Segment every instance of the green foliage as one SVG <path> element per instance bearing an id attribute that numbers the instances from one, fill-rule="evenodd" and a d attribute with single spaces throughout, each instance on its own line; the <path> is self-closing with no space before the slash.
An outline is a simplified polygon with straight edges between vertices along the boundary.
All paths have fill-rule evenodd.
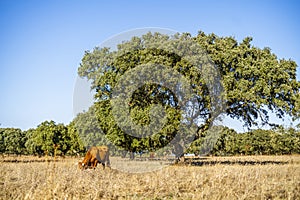
<path id="1" fill-rule="evenodd" d="M 186 152 L 204 155 L 215 155 L 219 156 L 232 155 L 272 155 L 295 154 L 300 154 L 300 130 L 291 128 L 287 129 L 280 127 L 273 130 L 265 130 L 259 129 L 244 133 L 238 133 L 232 129 L 221 126 L 215 126 L 208 130 L 206 134 L 194 141 Z M 86 139 L 79 135 L 74 121 L 64 128 L 62 124 L 56 125 L 53 121 L 41 123 L 36 129 L 30 129 L 26 131 L 21 131 L 20 129 L 8 128 L 0 128 L 0 153 L 31 155 L 46 155 L 44 154 L 54 155 L 55 144 L 57 144 L 56 155 L 73 155 L 84 154 L 87 146 L 84 145 L 82 141 Z M 131 146 L 132 150 L 139 152 L 142 147 L 149 147 L 148 152 L 155 151 L 155 147 L 167 144 L 168 140 L 158 134 L 154 135 L 153 140 L 145 139 L 141 140 L 134 138 L 122 138 L 127 135 L 120 136 L 112 134 L 110 139 L 119 142 L 120 146 L 129 144 L 125 141 L 132 140 Z M 109 143 L 104 143 L 109 140 L 104 135 L 102 140 L 96 140 L 101 143 L 95 143 L 95 145 L 101 145 L 106 144 L 110 145 L 110 151 L 112 155 L 120 155 L 122 148 L 117 148 Z M 163 155 L 162 149 L 157 150 Z M 170 126 L 167 132 L 172 131 Z M 105 125 L 105 123 L 100 123 L 100 125 Z M 91 142 L 95 142 L 92 138 Z M 90 125 L 86 124 L 87 128 Z M 165 151 L 172 149 L 165 149 Z"/>
<path id="2" fill-rule="evenodd" d="M 86 52 L 79 67 L 78 72 L 80 76 L 85 77 L 92 81 L 92 88 L 96 89 L 97 93 L 95 97 L 97 101 L 96 112 L 101 128 L 113 144 L 131 151 L 138 151 L 144 149 L 150 151 L 164 146 L 170 142 L 178 132 L 180 123 L 184 120 L 189 121 L 195 121 L 200 116 L 205 121 L 211 116 L 210 105 L 210 98 L 207 99 L 208 89 L 199 69 L 186 60 L 182 58 L 171 50 L 188 47 L 188 41 L 194 41 L 189 34 L 176 35 L 172 38 L 157 33 L 153 34 L 149 33 L 140 38 L 136 37 L 129 41 L 118 45 L 118 51 L 110 51 L 106 48 L 96 48 L 91 52 Z M 197 106 L 202 109 L 196 111 L 197 116 L 182 116 L 182 111 L 178 99 L 184 99 L 185 97 L 176 96 L 176 91 L 172 91 L 170 87 L 166 87 L 157 83 L 147 83 L 148 78 L 144 77 L 145 82 L 141 84 L 139 88 L 132 88 L 131 82 L 131 78 L 128 72 L 132 72 L 138 65 L 143 74 L 135 76 L 142 76 L 146 74 L 150 74 L 154 77 L 160 77 L 165 75 L 156 70 L 157 65 L 168 67 L 167 71 L 171 69 L 177 73 L 181 74 L 186 77 L 189 81 L 197 102 Z M 129 115 L 123 110 L 117 111 L 126 118 L 120 119 L 116 122 L 112 112 L 113 108 L 111 102 L 113 94 L 113 89 L 116 85 L 121 80 L 125 83 L 124 90 L 128 90 L 135 89 L 129 101 Z M 138 126 L 144 127 L 157 123 L 150 120 L 150 111 L 152 105 L 160 105 L 165 112 L 164 123 L 160 130 L 146 137 L 143 129 L 138 129 L 131 130 L 131 120 Z M 180 85 L 176 86 L 177 77 L 168 76 L 171 87 L 180 88 Z M 123 123 L 126 130 L 119 128 L 120 122 Z M 193 59 L 203 56 L 199 53 L 194 55 Z M 134 132 L 134 136 L 125 133 L 130 131 Z M 146 71 L 150 65 L 153 69 L 150 71 Z M 157 48 L 156 44 L 164 48 Z"/>
<path id="3" fill-rule="evenodd" d="M 127 72 L 132 71 L 138 66 L 149 64 L 159 64 L 170 67 L 188 79 L 197 102 L 197 106 L 193 108 L 195 115 L 185 117 L 193 124 L 198 126 L 197 138 L 201 139 L 206 133 L 217 114 L 222 114 L 215 110 L 222 109 L 220 98 L 217 105 L 213 105 L 213 91 L 209 91 L 209 82 L 216 83 L 219 77 L 223 86 L 213 88 L 223 90 L 222 97 L 226 107 L 223 114 L 233 118 L 242 120 L 247 128 L 259 123 L 275 126 L 269 122 L 269 115 L 272 111 L 280 118 L 287 116 L 299 117 L 300 104 L 299 99 L 299 83 L 296 79 L 296 64 L 293 60 L 278 59 L 269 48 L 260 49 L 251 45 L 252 38 L 248 37 L 239 43 L 233 37 L 219 37 L 214 34 L 206 34 L 200 31 L 198 35 L 194 37 L 187 33 L 171 37 L 157 33 L 149 33 L 140 37 L 135 37 L 118 45 L 118 49 L 114 52 L 107 48 L 95 48 L 92 52 L 86 51 L 78 70 L 79 75 L 86 78 L 92 82 L 92 89 L 96 90 L 95 98 L 97 103 L 95 112 L 100 123 L 101 128 L 113 144 L 135 151 L 141 148 L 155 149 L 163 145 L 178 132 L 178 124 L 184 120 L 179 110 L 178 101 L 181 97 L 176 96 L 170 88 L 165 88 L 161 85 L 145 83 L 136 89 L 129 102 L 129 119 L 142 126 L 146 126 L 150 124 L 149 111 L 150 105 L 160 104 L 166 111 L 169 119 L 158 135 L 141 139 L 124 134 L 123 130 L 117 124 L 113 116 L 111 102 L 114 88 L 122 78 L 130 83 L 130 77 Z M 207 61 L 203 58 L 204 51 L 208 53 L 221 75 L 216 77 L 211 70 L 204 68 L 198 71 L 191 61 L 202 56 L 200 66 L 205 66 Z M 174 49 L 196 50 L 191 47 L 196 41 L 203 49 L 187 59 L 182 58 Z M 245 154 L 249 151 L 258 153 L 265 150 L 260 146 L 246 146 L 239 151 Z M 230 146 L 228 152 L 236 152 L 238 147 Z M 262 136 L 257 142 L 268 140 Z M 129 121 L 124 121 L 125 126 L 130 126 Z M 217 144 L 221 150 L 225 144 Z M 156 76 L 155 70 L 150 72 Z M 234 134 L 229 131 L 232 139 Z M 204 123 L 199 125 L 199 120 Z M 172 118 L 171 113 L 176 114 Z M 229 138 L 228 142 L 232 142 Z"/>
<path id="4" fill-rule="evenodd" d="M 85 153 L 85 148 L 80 138 L 73 122 L 66 126 L 62 124 L 57 124 L 53 121 L 46 121 L 42 123 L 35 129 L 32 128 L 26 131 L 23 131 L 19 129 L 11 128 L 0 128 L 0 153 L 19 154 L 28 155 L 26 154 L 33 155 L 77 155 L 81 153 Z"/>
<path id="5" fill-rule="evenodd" d="M 35 152 L 39 154 L 39 155 L 43 154 L 48 155 L 54 155 L 54 149 L 58 147 L 64 151 L 66 147 L 66 143 L 60 144 L 62 140 L 65 135 L 66 130 L 64 126 L 62 125 L 56 125 L 54 121 L 46 121 L 37 126 L 38 127 L 34 130 L 30 131 L 30 140 L 27 141 L 26 145 L 30 150 L 31 152 L 35 153 Z"/>
<path id="6" fill-rule="evenodd" d="M 65 126 L 62 124 L 57 124 L 53 121 L 46 121 L 38 125 L 37 129 L 31 129 L 26 132 L 28 139 L 25 144 L 27 149 L 30 154 L 47 155 L 71 155 L 83 152 L 85 149 L 72 122 L 69 126 Z"/>
<path id="7" fill-rule="evenodd" d="M 68 139 L 65 138 L 65 141 L 68 147 L 69 147 L 67 152 L 65 153 L 68 155 L 76 155 L 80 154 L 85 153 L 85 148 L 81 138 L 78 133 L 78 131 L 76 128 L 76 126 L 74 120 L 67 126 Z"/>
<path id="8" fill-rule="evenodd" d="M 99 126 L 99 124 L 95 114 L 95 105 L 91 106 L 87 112 L 80 113 L 76 116 L 72 122 L 72 124 L 76 130 L 80 139 L 81 140 L 83 145 L 87 147 L 94 146 L 98 146 L 106 144 L 106 145 L 109 143 Z"/>
<path id="9" fill-rule="evenodd" d="M 21 130 L 22 129 L 10 128 L 1 128 L 0 131 L 0 151 L 1 153 L 18 154 L 22 154 L 26 153 L 25 146 L 26 138 L 24 134 Z"/>
<path id="10" fill-rule="evenodd" d="M 32 128 L 30 129 L 26 131 L 25 130 L 25 134 L 27 138 L 27 139 L 25 143 L 26 151 L 27 149 L 28 154 L 33 155 L 42 155 L 43 153 L 43 152 L 39 146 L 38 147 L 36 142 L 35 142 L 36 130 Z"/>
<path id="11" fill-rule="evenodd" d="M 157 133 L 150 136 L 140 138 L 129 135 L 124 133 L 116 123 L 111 112 L 111 106 L 109 101 L 102 101 L 96 104 L 97 111 L 97 115 L 101 119 L 106 119 L 99 121 L 99 124 L 104 133 L 106 133 L 106 136 L 113 144 L 122 149 L 122 148 L 133 152 L 138 152 L 143 150 L 154 151 L 168 144 L 170 140 L 175 134 L 178 128 L 179 124 L 171 124 L 171 121 L 175 121 L 174 118 L 179 117 L 175 110 L 171 108 L 166 108 L 167 112 L 167 121 L 165 126 Z M 146 122 L 138 119 L 140 113 L 134 113 L 136 114 L 134 118 L 142 124 L 146 124 Z M 147 112 L 147 109 L 139 111 L 142 112 Z"/>
<path id="12" fill-rule="evenodd" d="M 96 105 L 92 105 L 87 112 L 79 113 L 73 120 L 69 126 L 71 126 L 74 131 L 73 131 L 77 138 L 75 141 L 79 141 L 80 147 L 80 149 L 85 148 L 83 149 L 87 149 L 91 146 L 97 146 L 106 145 L 109 147 L 111 156 L 112 155 L 117 155 L 120 153 L 120 149 L 113 145 L 107 137 L 102 130 L 100 126 L 101 124 L 98 120 L 96 116 Z"/>
<path id="13" fill-rule="evenodd" d="M 237 133 L 233 130 L 226 127 L 217 127 L 217 128 L 211 129 L 210 132 L 206 134 L 206 138 L 201 138 L 193 142 L 189 150 L 192 153 L 196 152 L 202 154 L 209 154 L 221 156 L 228 155 L 271 155 L 294 154 L 300 154 L 300 131 L 291 128 L 287 130 L 283 129 L 285 132 L 278 132 L 275 130 L 265 130 L 259 129 L 244 133 Z M 208 144 L 211 145 L 210 141 L 214 141 L 212 149 L 209 145 L 211 151 L 207 152 L 206 150 L 208 146 Z M 217 140 L 212 140 L 213 137 L 217 137 Z M 218 132 L 216 134 L 216 129 Z"/>
<path id="14" fill-rule="evenodd" d="M 271 52 L 270 48 L 265 48 L 261 49 L 251 45 L 252 37 L 247 37 L 240 44 L 233 37 L 219 37 L 214 34 L 207 35 L 200 31 L 196 39 L 206 50 L 220 71 L 222 78 L 223 86 L 225 90 L 225 98 L 227 107 L 226 114 L 230 117 L 243 120 L 244 124 L 249 127 L 257 124 L 259 120 L 264 125 L 269 123 L 269 114 L 273 111 L 280 119 L 287 115 L 295 117 L 299 117 L 299 83 L 296 79 L 296 69 L 297 65 L 293 60 L 278 59 L 276 55 Z"/>

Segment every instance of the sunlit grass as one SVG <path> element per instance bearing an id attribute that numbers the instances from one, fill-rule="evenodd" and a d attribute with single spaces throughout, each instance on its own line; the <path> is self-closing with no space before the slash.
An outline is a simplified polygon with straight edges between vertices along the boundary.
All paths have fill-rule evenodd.
<path id="1" fill-rule="evenodd" d="M 57 162 L 49 161 L 50 162 L 39 161 L 45 158 L 27 157 L 5 157 L 1 158 L 0 167 L 0 199 L 7 199 L 124 199 L 300 199 L 300 156 L 249 156 L 245 157 L 212 157 L 204 158 L 193 163 L 181 165 L 175 165 L 164 167 L 156 171 L 145 173 L 128 173 L 115 169 L 110 170 L 99 167 L 95 170 L 90 170 L 80 171 L 77 167 L 77 163 L 81 158 L 56 159 Z M 146 164 L 151 161 L 126 161 L 119 158 L 111 158 L 112 168 L 114 168 L 114 163 L 119 165 L 123 163 L 130 166 L 137 162 Z M 199 164 L 206 161 L 204 165 Z"/>

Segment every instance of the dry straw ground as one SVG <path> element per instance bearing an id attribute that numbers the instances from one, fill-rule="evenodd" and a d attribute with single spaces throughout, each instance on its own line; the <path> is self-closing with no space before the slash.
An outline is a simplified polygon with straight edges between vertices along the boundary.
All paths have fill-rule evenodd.
<path id="1" fill-rule="evenodd" d="M 26 157 L 2 157 L 0 161 L 0 199 L 300 199 L 300 156 L 248 156 L 246 157 L 221 157 L 217 158 L 211 157 L 186 164 L 168 166 L 154 172 L 142 173 L 128 173 L 114 169 L 110 170 L 99 167 L 95 170 L 80 171 L 77 167 L 77 163 L 81 158 L 75 158 L 59 159 L 55 162 L 44 158 Z M 133 162 L 139 162 L 146 166 L 148 161 L 128 161 L 117 158 L 111 158 L 112 168 L 116 164 L 133 165 Z"/>

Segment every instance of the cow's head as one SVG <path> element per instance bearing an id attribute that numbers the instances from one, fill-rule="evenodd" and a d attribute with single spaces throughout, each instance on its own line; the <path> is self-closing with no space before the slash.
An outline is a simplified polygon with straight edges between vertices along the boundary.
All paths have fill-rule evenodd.
<path id="1" fill-rule="evenodd" d="M 78 165 L 79 169 L 85 169 L 86 167 L 86 165 L 82 162 L 78 162 Z"/>

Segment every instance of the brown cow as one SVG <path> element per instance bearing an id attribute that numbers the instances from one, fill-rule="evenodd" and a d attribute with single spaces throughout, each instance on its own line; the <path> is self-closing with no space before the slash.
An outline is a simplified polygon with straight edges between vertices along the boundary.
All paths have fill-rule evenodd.
<path id="1" fill-rule="evenodd" d="M 92 168 L 95 169 L 98 163 L 101 163 L 103 167 L 103 169 L 105 169 L 105 165 L 110 168 L 109 151 L 108 147 L 106 146 L 100 146 L 96 147 L 94 146 L 90 148 L 86 154 L 83 161 L 78 163 L 79 168 L 82 169 Z"/>

